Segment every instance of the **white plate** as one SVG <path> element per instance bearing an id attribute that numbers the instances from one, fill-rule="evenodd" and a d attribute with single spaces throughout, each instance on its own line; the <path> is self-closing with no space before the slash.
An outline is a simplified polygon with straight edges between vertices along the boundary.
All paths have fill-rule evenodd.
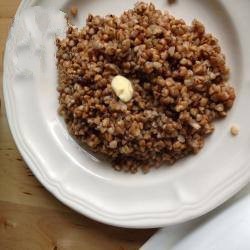
<path id="1" fill-rule="evenodd" d="M 36 5 L 58 9 L 65 9 L 71 1 L 54 0 L 32 1 L 23 1 L 19 9 L 7 43 L 4 64 L 4 95 L 9 122 L 14 138 L 21 153 L 31 169 L 43 185 L 60 200 L 72 208 L 85 215 L 102 222 L 118 226 L 143 228 L 158 227 L 186 221 L 199 216 L 211 210 L 226 200 L 243 187 L 249 180 L 250 119 L 249 115 L 250 101 L 250 45 L 249 27 L 250 19 L 250 1 L 246 0 L 237 1 L 233 0 L 193 0 L 185 1 L 179 0 L 177 5 L 169 7 L 165 0 L 153 1 L 158 8 L 165 9 L 169 8 L 173 14 L 190 22 L 193 18 L 197 18 L 204 22 L 208 30 L 218 37 L 232 70 L 231 81 L 237 91 L 237 100 L 227 119 L 217 122 L 215 133 L 207 139 L 205 147 L 198 155 L 189 157 L 179 162 L 170 168 L 163 167 L 146 175 L 140 174 L 133 175 L 116 172 L 105 162 L 98 161 L 95 157 L 82 149 L 78 145 L 68 134 L 63 121 L 57 114 L 56 72 L 53 41 L 55 32 L 62 32 L 56 25 L 63 20 L 61 16 L 53 17 L 52 22 L 47 16 L 46 11 L 35 17 L 29 17 L 26 13 L 24 21 L 19 18 L 28 7 Z M 89 12 L 100 14 L 115 13 L 119 14 L 124 10 L 132 7 L 136 1 L 130 0 L 125 1 L 101 0 L 86 0 L 81 2 L 79 24 Z M 234 138 L 230 136 L 229 129 L 234 122 L 240 125 L 240 135 Z M 44 23 L 38 25 L 39 20 Z"/>

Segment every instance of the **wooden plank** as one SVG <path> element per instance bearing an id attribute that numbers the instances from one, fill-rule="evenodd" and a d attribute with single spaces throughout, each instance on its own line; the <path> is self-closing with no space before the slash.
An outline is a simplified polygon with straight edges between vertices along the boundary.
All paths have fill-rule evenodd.
<path id="1" fill-rule="evenodd" d="M 5 44 L 9 29 L 10 25 L 12 21 L 12 18 L 0 18 L 0 74 L 2 74 L 3 68 L 3 58 L 4 54 Z M 0 75 L 1 77 L 2 80 L 2 75 Z"/>
<path id="2" fill-rule="evenodd" d="M 22 1 L 18 0 L 12 0 L 4 1 L 6 0 L 1 0 L 0 3 L 0 18 L 13 17 L 19 4 Z"/>
<path id="3" fill-rule="evenodd" d="M 151 235 L 152 231 L 148 230 L 126 230 L 112 227 L 95 222 L 85 218 L 77 213 L 72 213 L 69 211 L 63 212 L 55 210 L 21 205 L 13 205 L 13 203 L 4 202 L 0 202 L 0 245 L 1 249 L 16 249 L 20 250 L 25 249 L 36 250 L 36 249 L 79 250 L 85 249 L 90 250 L 137 250 L 143 240 Z"/>

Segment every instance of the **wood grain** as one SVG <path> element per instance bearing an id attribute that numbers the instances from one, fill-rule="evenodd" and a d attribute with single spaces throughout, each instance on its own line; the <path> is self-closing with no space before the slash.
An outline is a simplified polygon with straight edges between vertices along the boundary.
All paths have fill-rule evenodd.
<path id="1" fill-rule="evenodd" d="M 47 249 L 56 250 L 76 250 L 80 249 L 93 250 L 136 250 L 153 234 L 154 230 L 130 230 L 117 228 L 101 224 L 93 221 L 73 211 L 62 204 L 58 201 L 49 193 L 45 190 L 32 174 L 21 157 L 16 147 L 8 127 L 6 115 L 4 108 L 2 91 L 3 55 L 6 38 L 8 34 L 8 30 L 20 0 L 0 0 L 0 98 L 1 102 L 0 117 L 0 250 L 43 250 Z"/>

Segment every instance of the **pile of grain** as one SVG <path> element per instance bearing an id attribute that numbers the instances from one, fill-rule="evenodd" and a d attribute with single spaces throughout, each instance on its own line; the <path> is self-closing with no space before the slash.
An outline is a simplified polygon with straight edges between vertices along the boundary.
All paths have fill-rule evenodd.
<path id="1" fill-rule="evenodd" d="M 57 39 L 57 52 L 59 79 L 59 99 L 60 105 L 59 112 L 64 118 L 72 135 L 81 143 L 88 145 L 93 151 L 102 153 L 111 159 L 116 170 L 135 172 L 140 168 L 145 172 L 151 167 L 157 167 L 163 162 L 172 164 L 177 160 L 191 153 L 197 153 L 203 146 L 205 137 L 214 131 L 213 121 L 217 118 L 225 117 L 228 110 L 232 107 L 235 97 L 234 89 L 227 83 L 229 71 L 217 39 L 210 34 L 206 33 L 203 25 L 195 19 L 190 27 L 186 23 L 156 9 L 153 4 L 137 3 L 134 9 L 125 12 L 119 17 L 112 15 L 104 17 L 88 15 L 86 26 L 79 30 L 70 25 L 65 39 Z M 126 77 L 133 83 L 134 93 L 132 100 L 127 103 L 121 102 L 111 88 L 111 80 L 118 75 L 122 75 Z"/>

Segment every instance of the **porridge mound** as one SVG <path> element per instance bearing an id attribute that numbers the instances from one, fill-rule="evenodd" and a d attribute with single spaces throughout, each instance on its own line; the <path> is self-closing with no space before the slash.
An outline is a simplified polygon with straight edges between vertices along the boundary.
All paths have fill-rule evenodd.
<path id="1" fill-rule="evenodd" d="M 88 15 L 86 26 L 81 29 L 69 25 L 65 39 L 56 39 L 59 82 L 58 90 L 60 107 L 59 112 L 64 118 L 70 132 L 81 144 L 86 145 L 93 151 L 106 155 L 112 162 L 115 169 L 133 173 L 140 169 L 146 172 L 152 167 L 158 167 L 163 163 L 172 164 L 181 158 L 190 154 L 198 153 L 204 144 L 205 137 L 213 132 L 214 128 L 213 123 L 215 119 L 226 117 L 228 111 L 234 103 L 235 93 L 233 87 L 228 84 L 229 72 L 218 41 L 213 35 L 206 33 L 204 25 L 195 19 L 190 26 L 182 20 L 156 9 L 153 4 L 139 3 L 131 10 L 125 11 L 120 17 L 109 15 L 104 17 Z M 119 75 L 126 77 L 133 84 L 133 96 L 131 100 L 125 103 L 120 100 L 114 92 L 111 85 L 112 79 Z"/>

